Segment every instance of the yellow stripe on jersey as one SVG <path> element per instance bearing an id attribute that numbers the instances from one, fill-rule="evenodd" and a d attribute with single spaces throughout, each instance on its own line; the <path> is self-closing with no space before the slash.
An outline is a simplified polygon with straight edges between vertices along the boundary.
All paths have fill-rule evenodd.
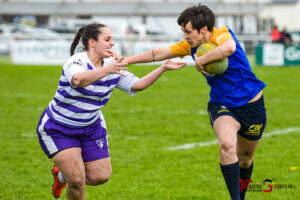
<path id="1" fill-rule="evenodd" d="M 191 47 L 187 41 L 186 40 L 182 40 L 182 41 L 173 45 L 169 47 L 171 51 L 176 57 L 180 57 L 182 58 L 187 55 L 191 55 Z"/>
<path id="2" fill-rule="evenodd" d="M 222 44 L 225 40 L 229 39 L 233 39 L 227 27 L 225 26 L 222 27 L 218 29 L 214 28 L 213 31 L 213 33 L 210 42 L 218 46 Z M 191 55 L 191 47 L 187 41 L 186 40 L 182 40 L 182 41 L 173 45 L 169 47 L 171 51 L 175 56 L 183 58 L 183 57 L 187 55 Z"/>
<path id="3" fill-rule="evenodd" d="M 225 40 L 230 39 L 234 40 L 231 34 L 226 26 L 224 26 L 218 29 L 214 28 L 213 31 L 212 37 L 211 38 L 210 43 L 212 43 L 218 46 L 222 44 Z"/>

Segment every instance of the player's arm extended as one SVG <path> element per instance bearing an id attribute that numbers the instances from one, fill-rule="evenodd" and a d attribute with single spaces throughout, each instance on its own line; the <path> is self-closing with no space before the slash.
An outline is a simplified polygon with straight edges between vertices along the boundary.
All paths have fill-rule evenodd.
<path id="1" fill-rule="evenodd" d="M 187 64 L 184 62 L 175 62 L 171 60 L 167 60 L 166 62 L 159 67 L 154 70 L 148 74 L 143 77 L 134 84 L 131 89 L 134 91 L 139 91 L 143 90 L 153 84 L 165 71 L 170 70 L 179 70 Z"/>
<path id="2" fill-rule="evenodd" d="M 219 46 L 208 52 L 202 56 L 198 57 L 195 54 L 195 61 L 197 70 L 202 72 L 203 65 L 207 64 L 208 63 L 222 59 L 231 55 L 235 52 L 236 48 L 236 44 L 234 40 L 232 39 L 227 39 Z"/>
<path id="3" fill-rule="evenodd" d="M 141 63 L 147 63 L 151 62 L 160 61 L 176 57 L 171 51 L 169 47 L 165 47 L 167 48 L 155 48 L 147 51 L 130 57 L 126 57 L 125 60 L 128 64 Z"/>
<path id="4" fill-rule="evenodd" d="M 73 75 L 72 78 L 71 82 L 73 86 L 78 87 L 85 87 L 108 75 L 109 74 L 119 74 L 123 76 L 125 75 L 121 73 L 121 70 L 127 70 L 129 69 L 123 66 L 125 66 L 129 64 L 124 62 L 122 57 L 121 59 L 116 61 L 112 60 L 110 64 L 103 67 L 94 69 L 95 70 L 90 70 L 82 72 L 78 72 Z"/>

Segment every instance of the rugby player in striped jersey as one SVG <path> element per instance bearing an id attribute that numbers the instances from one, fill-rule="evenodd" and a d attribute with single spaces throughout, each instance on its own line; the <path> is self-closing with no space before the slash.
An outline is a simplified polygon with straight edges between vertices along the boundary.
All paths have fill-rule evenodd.
<path id="1" fill-rule="evenodd" d="M 38 124 L 37 131 L 41 147 L 49 158 L 54 162 L 54 166 L 52 170 L 54 181 L 52 188 L 52 193 L 55 198 L 59 198 L 63 189 L 67 184 L 67 199 L 85 199 L 85 185 L 98 185 L 106 182 L 110 178 L 111 172 L 111 164 L 108 146 L 105 121 L 100 109 L 106 104 L 111 96 L 113 89 L 117 88 L 132 96 L 138 91 L 140 91 L 148 87 L 153 83 L 167 70 L 179 70 L 187 64 L 183 62 L 174 62 L 169 60 L 151 72 L 140 79 L 133 74 L 127 71 L 126 63 L 118 56 L 110 50 L 114 45 L 112 37 L 112 32 L 104 24 L 94 23 L 79 29 L 71 46 L 71 56 L 64 65 L 55 96 L 41 116 Z M 81 38 L 84 49 L 85 51 L 73 54 Z M 114 57 L 109 63 L 106 59 L 111 57 Z"/>

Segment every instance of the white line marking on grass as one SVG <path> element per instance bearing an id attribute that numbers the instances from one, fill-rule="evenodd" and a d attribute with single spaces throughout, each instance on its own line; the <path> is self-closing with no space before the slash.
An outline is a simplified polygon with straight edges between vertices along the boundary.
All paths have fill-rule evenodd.
<path id="1" fill-rule="evenodd" d="M 26 133 L 22 133 L 21 136 L 24 137 L 37 137 L 37 134 L 33 132 L 28 132 Z"/>
<path id="2" fill-rule="evenodd" d="M 127 139 L 131 139 L 135 140 L 140 139 L 136 136 L 127 136 Z"/>
<path id="3" fill-rule="evenodd" d="M 197 143 L 188 143 L 183 145 L 171 147 L 168 148 L 168 150 L 173 150 L 188 149 L 196 147 L 200 147 L 209 146 L 216 144 L 218 144 L 218 140 L 212 140 L 212 141 Z M 286 134 L 291 132 L 300 131 L 300 127 L 291 127 L 289 128 L 267 132 L 263 134 L 263 138 L 275 135 Z"/>
<path id="4" fill-rule="evenodd" d="M 199 110 L 198 113 L 198 114 L 203 115 L 208 115 L 207 111 L 203 110 Z"/>

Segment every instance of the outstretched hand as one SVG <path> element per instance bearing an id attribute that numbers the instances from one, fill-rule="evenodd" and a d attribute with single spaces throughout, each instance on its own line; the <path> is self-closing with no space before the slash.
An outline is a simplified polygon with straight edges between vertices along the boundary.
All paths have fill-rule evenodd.
<path id="1" fill-rule="evenodd" d="M 110 49 L 106 49 L 106 53 L 107 51 L 115 61 L 116 59 L 116 61 L 121 59 L 122 57 L 116 53 L 114 52 Z"/>
<path id="2" fill-rule="evenodd" d="M 183 62 L 177 62 L 173 61 L 170 59 L 168 59 L 162 66 L 167 70 L 179 70 L 183 68 L 185 66 L 186 66 L 187 63 Z"/>
<path id="3" fill-rule="evenodd" d="M 128 65 L 128 63 L 124 62 L 124 57 L 122 57 L 112 51 L 113 50 L 107 49 L 109 50 L 105 50 L 110 53 L 112 57 L 112 59 L 109 65 L 105 66 L 109 72 L 111 75 L 111 73 L 120 74 L 121 76 L 125 76 L 122 72 L 121 74 L 121 70 L 127 70 L 129 69 L 125 67 L 123 67 Z"/>

